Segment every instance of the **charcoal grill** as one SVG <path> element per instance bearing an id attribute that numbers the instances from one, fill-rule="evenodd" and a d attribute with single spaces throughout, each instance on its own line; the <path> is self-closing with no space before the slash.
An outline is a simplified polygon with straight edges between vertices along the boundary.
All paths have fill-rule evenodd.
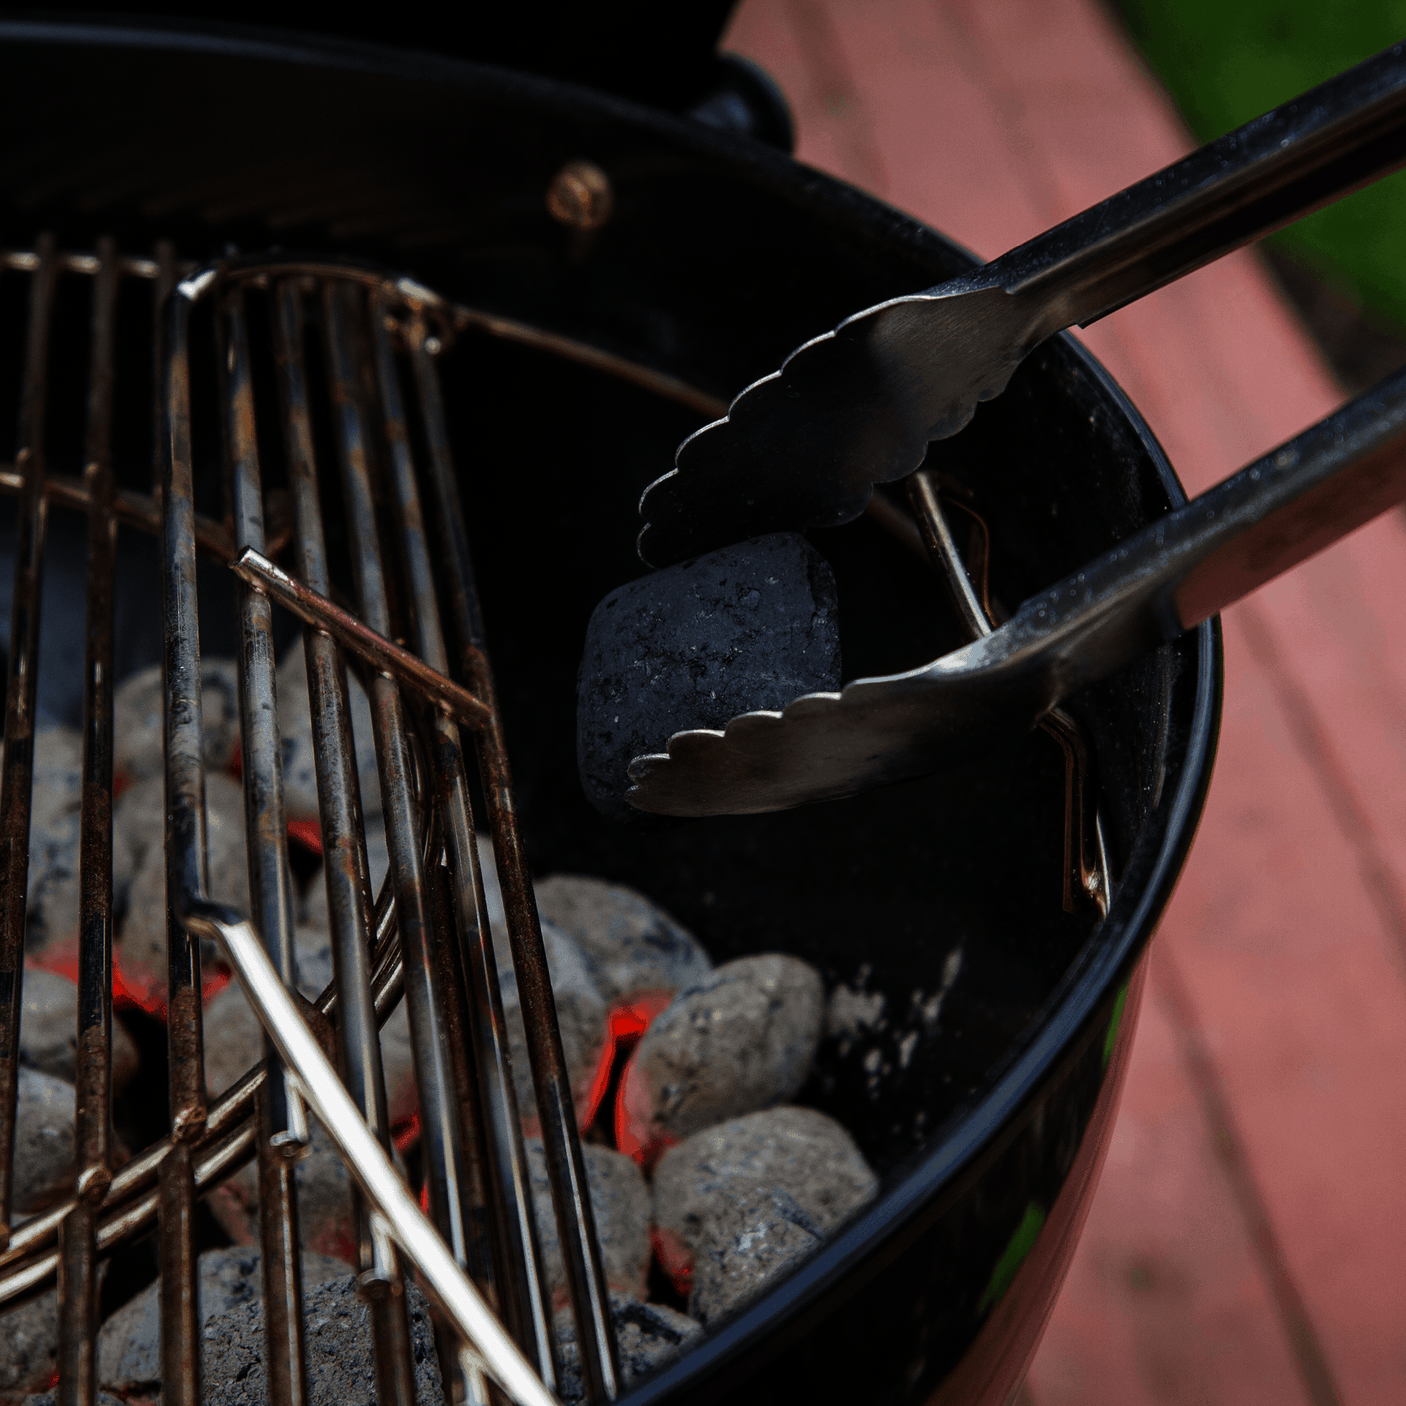
<path id="1" fill-rule="evenodd" d="M 81 1160 L 75 1200 L 13 1227 L 0 1261 L 0 1294 L 12 1301 L 62 1276 L 61 1391 L 77 1401 L 96 1322 L 96 1258 L 159 1222 L 167 1400 L 194 1399 L 198 1338 L 192 1291 L 197 1196 L 251 1156 L 259 1158 L 271 1399 L 296 1400 L 300 1330 L 290 1158 L 303 1136 L 301 1100 L 277 1058 L 205 1109 L 199 1047 L 201 940 L 235 924 L 200 904 L 200 767 L 191 667 L 220 631 L 240 648 L 254 923 L 287 977 L 288 881 L 268 734 L 260 720 L 278 624 L 265 595 L 219 567 L 242 546 L 275 552 L 263 509 L 280 461 L 295 519 L 288 569 L 319 596 L 452 677 L 490 710 L 466 765 L 456 724 L 372 672 L 396 883 L 368 900 L 336 644 L 310 629 L 309 678 L 319 727 L 323 841 L 332 863 L 338 982 L 315 1005 L 331 1016 L 348 1090 L 377 1134 L 387 1132 L 370 1031 L 403 990 L 413 1016 L 431 1216 L 529 1355 L 543 1325 L 491 984 L 481 933 L 473 791 L 492 836 L 527 999 L 538 1000 L 533 1063 L 590 1381 L 610 1382 L 602 1300 L 559 1046 L 554 1044 L 528 871 L 581 870 L 637 884 L 692 925 L 719 960 L 753 949 L 792 950 L 887 1001 L 893 1022 L 826 1056 L 805 1097 L 841 1117 L 884 1178 L 882 1195 L 802 1269 L 627 1398 L 683 1402 L 804 1392 L 817 1399 L 1001 1401 L 1018 1385 L 1069 1259 L 1109 1134 L 1141 987 L 1138 960 L 1190 843 L 1215 748 L 1220 652 L 1213 624 L 1142 661 L 1071 708 L 1094 753 L 1118 881 L 1107 913 L 1058 898 L 1067 884 L 1064 759 L 1043 737 L 952 775 L 806 811 L 636 832 L 613 829 L 587 811 L 571 765 L 574 676 L 586 613 L 605 591 L 635 575 L 633 501 L 683 434 L 803 337 L 853 307 L 951 275 L 968 257 L 934 233 L 752 142 L 577 88 L 448 61 L 266 36 L 11 23 L 0 26 L 12 73 L 3 99 L 17 143 L 2 174 L 14 243 L 0 280 L 23 280 L 30 309 L 14 463 L 16 561 L 3 805 L 9 838 L 27 804 L 26 732 L 35 697 L 64 706 L 41 672 L 40 572 L 50 600 L 80 511 L 92 619 L 116 596 L 118 629 L 89 631 L 84 677 L 86 851 L 100 864 L 111 807 L 105 703 L 114 679 L 163 649 L 167 665 L 170 900 L 170 1137 L 111 1174 L 102 1094 L 112 915 L 95 880 L 83 930 Z M 990 524 L 992 590 L 1015 601 L 1183 499 L 1171 469 L 1133 408 L 1085 351 L 1056 338 L 944 455 L 943 472 L 974 494 Z M 877 518 L 916 538 L 900 503 L 850 528 L 818 534 L 845 601 L 847 675 L 934 658 L 961 636 L 934 576 Z M 360 1267 L 373 1310 L 381 1400 L 408 1400 L 396 1255 L 363 1213 Z M 609 183 L 609 219 L 562 224 L 545 207 L 556 174 L 584 160 Z M 132 428 L 132 347 L 117 326 L 138 284 L 167 312 L 148 320 L 140 362 L 168 369 Z M 954 945 L 965 954 L 939 1033 L 899 1059 L 912 992 L 935 990 Z M 91 285 L 82 352 L 45 350 L 56 280 Z M 14 980 L 0 1046 L 15 1048 L 24 885 L 7 882 L 0 962 Z M 64 377 L 88 399 L 84 445 L 54 427 Z M 118 525 L 161 534 L 160 563 L 115 570 L 141 556 Z M 227 246 L 306 250 L 192 266 Z M 359 259 L 414 269 L 422 284 L 379 274 Z M 461 1207 L 485 1207 L 494 1233 L 481 1237 Z"/>

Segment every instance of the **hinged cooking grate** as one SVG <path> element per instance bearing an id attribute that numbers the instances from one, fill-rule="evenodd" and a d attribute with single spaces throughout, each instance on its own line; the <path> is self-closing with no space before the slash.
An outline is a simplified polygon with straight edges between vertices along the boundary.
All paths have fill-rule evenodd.
<path id="1" fill-rule="evenodd" d="M 163 246 L 152 261 L 121 258 L 108 240 L 92 255 L 60 255 L 47 237 L 2 265 L 29 280 L 18 450 L 2 484 L 18 494 L 16 565 L 4 739 L 0 933 L 0 1294 L 12 1300 L 59 1277 L 61 1400 L 94 1399 L 98 1258 L 154 1225 L 160 1226 L 162 1398 L 189 1404 L 201 1400 L 194 1224 L 197 1197 L 257 1158 L 269 1400 L 307 1399 L 295 1163 L 307 1146 L 310 1106 L 342 1152 L 356 1182 L 359 1285 L 370 1305 L 379 1400 L 414 1401 L 403 1276 L 412 1267 L 456 1330 L 465 1398 L 487 1401 L 486 1374 L 516 1399 L 546 1401 L 556 1369 L 474 824 L 473 786 L 488 822 L 527 1033 L 536 1100 L 588 1398 L 616 1396 L 618 1369 L 569 1086 L 482 628 L 434 357 L 469 317 L 421 287 L 354 264 L 234 258 L 195 274 Z M 16 1222 L 11 1207 L 42 568 L 50 503 L 87 511 L 88 555 L 78 971 L 80 995 L 74 1194 L 49 1210 Z M 170 1136 L 116 1168 L 110 1106 L 113 967 L 113 604 L 118 522 L 161 534 L 164 666 Z M 196 565 L 199 552 L 238 561 L 239 711 L 252 922 L 207 897 Z M 275 704 L 272 595 L 309 619 L 304 636 L 335 980 L 310 1006 L 294 994 L 293 909 Z M 154 491 L 118 490 L 112 462 L 119 290 L 144 279 L 155 303 Z M 83 478 L 48 472 L 44 437 L 54 362 L 51 339 L 58 284 L 78 277 L 92 290 Z M 227 960 L 266 1027 L 266 1061 L 217 1099 L 206 1100 L 201 1027 L 202 965 Z M 428 1221 L 395 1173 L 377 1029 L 403 995 L 409 1010 Z M 373 899 L 351 737 L 345 647 L 364 679 L 372 716 L 391 870 Z M 273 533 L 265 513 L 287 503 L 292 533 Z M 470 721 L 473 758 L 465 757 L 460 722 Z M 505 324 L 499 335 L 542 338 Z M 283 537 L 288 573 L 273 563 Z"/>

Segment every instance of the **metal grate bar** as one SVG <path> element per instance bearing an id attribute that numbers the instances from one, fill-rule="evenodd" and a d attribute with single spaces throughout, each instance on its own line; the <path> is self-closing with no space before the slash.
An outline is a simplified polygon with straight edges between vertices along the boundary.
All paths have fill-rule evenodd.
<path id="1" fill-rule="evenodd" d="M 32 277 L 16 465 L 25 482 L 18 507 L 5 723 L 0 766 L 0 1239 L 7 1243 L 11 1226 L 20 1015 L 21 1011 L 41 596 L 42 563 L 46 524 L 44 418 L 47 395 L 47 366 L 56 272 L 52 236 L 38 241 Z"/>
<path id="2" fill-rule="evenodd" d="M 502 1354 L 505 1340 L 461 1276 L 434 1266 L 438 1242 L 425 1244 L 418 1210 L 410 1203 L 387 1157 L 355 1111 L 334 1071 L 306 1029 L 281 974 L 271 965 L 251 924 L 208 900 L 201 865 L 204 821 L 200 745 L 196 618 L 193 592 L 181 590 L 194 580 L 195 552 L 190 457 L 189 342 L 190 308 L 200 285 L 184 284 L 172 304 L 168 389 L 170 444 L 165 497 L 167 528 L 163 574 L 167 597 L 167 732 L 169 905 L 184 930 L 220 942 L 235 967 L 247 995 L 276 1041 L 280 1056 L 297 1049 L 297 1089 L 306 1091 L 323 1117 L 335 1120 L 328 1130 L 379 1209 L 419 1250 L 418 1260 L 462 1329 L 471 1324 L 501 1379 L 521 1378 L 522 1359 Z M 288 1360 L 281 1389 L 286 1400 L 302 1385 L 301 1307 L 295 1279 L 300 1258 L 294 1219 L 268 1196 L 269 1177 L 261 1177 L 266 1253 L 291 1283 L 265 1285 L 270 1292 L 283 1294 L 285 1322 L 277 1321 L 278 1307 L 265 1306 L 267 1336 Z M 242 400 L 248 376 L 242 361 L 240 319 L 230 319 L 228 399 L 235 421 L 231 460 L 248 468 L 252 438 L 252 399 Z M 163 1266 L 163 1380 L 169 1393 L 174 1365 L 166 1338 L 166 1317 L 190 1313 L 190 1296 L 175 1292 Z M 265 773 L 256 791 L 279 789 L 274 752 L 245 760 Z M 161 1169 L 161 1191 L 166 1192 L 171 1167 L 190 1160 L 190 1149 L 174 1138 Z M 264 1095 L 258 1144 L 265 1168 L 272 1138 L 271 1099 Z M 163 1255 L 174 1272 L 181 1269 L 168 1242 L 174 1237 L 162 1194 Z M 198 1362 L 192 1353 L 178 1386 L 198 1394 Z M 177 1071 L 173 1057 L 172 1084 L 184 1079 L 191 1094 L 191 1065 Z M 420 838 L 409 815 L 408 847 L 416 858 Z M 266 1090 L 282 1077 L 275 1063 L 264 1083 Z M 246 667 L 241 681 L 248 699 L 252 668 Z M 246 666 L 256 661 L 246 636 L 244 652 Z M 173 969 L 171 1007 L 176 1007 L 176 973 Z M 415 805 L 406 782 L 405 811 Z M 271 1244 L 270 1225 L 283 1242 Z M 259 742 L 246 725 L 245 740 Z M 239 526 L 251 527 L 246 513 Z"/>
<path id="3" fill-rule="evenodd" d="M 84 481 L 92 506 L 88 521 L 83 774 L 80 831 L 80 932 L 75 1131 L 75 1208 L 61 1229 L 59 1289 L 59 1400 L 62 1406 L 91 1406 L 96 1399 L 97 1271 L 97 1212 L 111 1182 L 111 1085 L 113 894 L 112 875 L 114 595 L 117 521 L 112 512 L 113 480 L 111 457 L 117 264 L 114 241 L 100 242 L 93 294 L 92 343 Z"/>
<path id="4" fill-rule="evenodd" d="M 514 802 L 508 755 L 484 636 L 467 535 L 445 422 L 439 381 L 424 327 L 410 334 L 411 354 L 429 451 L 428 475 L 452 615 L 459 642 L 463 683 L 493 711 L 478 737 L 478 756 L 523 1012 L 547 1166 L 580 1351 L 583 1380 L 588 1400 L 614 1399 L 621 1387 L 617 1350 L 575 1118 L 573 1099 L 558 1027 L 538 912 Z"/>
<path id="5" fill-rule="evenodd" d="M 420 1126 L 431 1215 L 461 1266 L 470 1265 L 468 1222 L 472 1213 L 458 1109 L 449 1058 L 443 994 L 437 989 L 424 871 L 413 837 L 415 822 L 409 782 L 412 761 L 400 688 L 380 673 L 370 680 L 370 695 L 390 860 L 396 875 L 405 988 L 420 1103 Z M 351 339 L 361 330 L 356 324 L 355 288 L 335 282 L 324 289 L 324 329 L 359 615 L 379 634 L 394 637 L 387 584 L 380 553 L 370 459 L 373 452 Z"/>
<path id="6" fill-rule="evenodd" d="M 91 275 L 99 274 L 103 266 L 102 254 L 59 253 L 54 256 L 56 269 L 63 272 Z M 156 279 L 160 276 L 161 264 L 160 256 L 150 260 L 114 255 L 115 271 L 120 275 L 127 275 L 148 279 Z M 0 268 L 32 272 L 40 268 L 43 263 L 38 243 L 34 251 L 5 251 L 0 254 Z"/>
<path id="7" fill-rule="evenodd" d="M 209 1106 L 193 1174 L 198 1196 L 246 1164 L 254 1155 L 255 1137 L 252 1116 L 267 1073 L 262 1061 Z M 176 1145 L 170 1136 L 129 1161 L 114 1177 L 105 1200 L 98 1232 L 98 1253 L 106 1253 L 122 1241 L 151 1228 L 157 1221 L 159 1196 L 150 1189 L 158 1184 L 161 1167 Z M 7 1271 L 0 1280 L 0 1302 L 12 1300 L 55 1272 L 59 1258 L 47 1248 L 54 1242 L 64 1221 L 76 1209 L 76 1198 L 70 1198 L 20 1224 L 0 1259 Z M 402 983 L 391 876 L 387 877 L 375 907 L 372 926 L 372 997 L 376 1023 L 382 1025 L 401 999 Z M 341 1008 L 335 982 L 319 995 L 315 1005 L 324 1018 L 335 1016 Z"/>
<path id="8" fill-rule="evenodd" d="M 114 492 L 111 509 L 119 525 L 127 525 L 158 536 L 161 531 L 162 517 L 158 500 L 152 496 L 127 489 L 118 489 Z M 91 497 L 84 482 L 71 476 L 49 472 L 43 485 L 46 498 L 52 503 L 86 513 L 91 511 Z M 195 520 L 197 545 L 200 549 L 226 559 L 231 555 L 232 546 L 229 534 L 224 525 L 198 513 Z M 0 491 L 20 494 L 24 487 L 24 475 L 12 468 L 0 467 Z"/>
<path id="9" fill-rule="evenodd" d="M 493 1311 L 503 1319 L 501 1296 L 505 1283 L 496 1254 L 499 1245 L 490 1199 L 490 1179 L 485 1152 L 485 1124 L 471 1067 L 467 1009 L 463 994 L 465 981 L 459 953 L 445 852 L 441 849 L 438 858 L 426 868 L 427 911 L 433 935 L 430 950 L 435 966 L 437 986 L 444 999 L 447 1051 L 453 1076 L 465 1156 L 465 1180 L 469 1211 L 466 1240 L 469 1258 L 465 1270 L 482 1289 Z M 486 1379 L 474 1363 L 460 1362 L 462 1382 L 468 1406 L 489 1406 Z"/>
<path id="10" fill-rule="evenodd" d="M 308 624 L 325 631 L 374 669 L 386 673 L 415 692 L 424 696 L 464 724 L 478 729 L 489 719 L 490 710 L 481 700 L 446 676 L 383 635 L 365 626 L 353 615 L 283 571 L 261 554 L 246 546 L 229 563 L 231 570 L 245 581 L 266 591 L 272 599 Z"/>
<path id="11" fill-rule="evenodd" d="M 198 1406 L 202 1398 L 194 1232 L 194 1144 L 207 1122 L 203 1062 L 200 949 L 181 917 L 208 892 L 194 519 L 189 362 L 190 300 L 171 297 L 161 440 L 166 448 L 163 491 L 164 525 L 162 559 L 164 655 L 166 857 L 167 889 L 169 1106 L 173 1145 L 159 1170 L 161 1358 L 164 1399 L 172 1406 Z"/>
<path id="12" fill-rule="evenodd" d="M 551 1312 L 541 1275 L 541 1257 L 508 1045 L 508 1037 L 485 899 L 459 726 L 442 711 L 430 717 L 432 766 L 440 824 L 449 847 L 452 897 L 460 957 L 471 999 L 470 1025 L 489 1162 L 503 1311 L 518 1342 L 537 1357 L 543 1380 L 550 1385 L 555 1381 Z M 384 416 L 390 485 L 400 533 L 401 551 L 413 598 L 417 653 L 435 671 L 446 675 L 449 670 L 391 334 L 392 310 L 380 295 L 372 294 L 371 317 L 378 389 Z"/>
<path id="13" fill-rule="evenodd" d="M 206 900 L 198 890 L 177 892 L 177 911 L 188 928 L 220 942 L 281 1056 L 295 1067 L 297 1083 L 347 1160 L 348 1168 L 378 1211 L 372 1226 L 382 1225 L 413 1253 L 420 1272 L 465 1341 L 459 1358 L 471 1399 L 488 1402 L 486 1379 L 493 1376 L 518 1399 L 544 1403 L 552 1400 L 464 1276 L 444 1242 L 435 1236 L 404 1188 L 384 1152 L 302 1020 L 285 983 L 270 962 L 252 925 Z M 383 786 L 383 805 L 400 803 L 403 834 L 397 840 L 393 815 L 390 828 L 393 857 L 398 870 L 420 863 L 421 837 L 416 833 L 409 748 L 402 728 L 398 737 L 405 759 L 398 777 L 394 760 L 387 762 L 387 736 L 379 732 L 383 781 L 389 772 L 393 785 Z M 425 891 L 416 892 L 398 878 L 397 911 L 404 940 L 408 928 L 406 895 L 424 911 Z M 343 452 L 344 477 L 352 480 L 361 469 L 363 487 L 370 486 L 362 439 L 352 443 L 362 460 Z M 379 557 L 371 556 L 361 577 L 380 573 Z M 189 299 L 199 295 L 199 284 L 186 284 L 180 292 Z M 344 425 L 343 448 L 350 434 L 359 436 L 360 424 Z M 393 701 L 400 699 L 390 679 L 377 679 L 390 687 Z M 444 1055 L 444 1034 L 436 1032 L 439 1055 Z M 180 419 L 173 399 L 172 423 Z M 405 981 L 404 963 L 396 967 Z M 193 561 L 193 541 L 186 548 Z M 443 986 L 444 968 L 437 969 Z"/>
<path id="14" fill-rule="evenodd" d="M 264 592 L 242 581 L 236 591 L 241 636 L 239 682 L 242 757 L 251 915 L 273 966 L 289 990 L 296 988 L 293 895 L 288 860 L 276 702 L 272 607 Z M 265 1368 L 272 1406 L 300 1406 L 307 1398 L 302 1289 L 295 1160 L 307 1150 L 309 1139 L 305 1111 L 272 1046 L 265 1035 L 266 1082 L 259 1101 L 258 1178 L 264 1296 Z M 224 439 L 234 540 L 239 544 L 264 550 L 263 502 L 243 288 L 237 286 L 224 293 L 217 318 L 222 390 Z"/>
<path id="15" fill-rule="evenodd" d="M 345 662 L 333 638 L 311 626 L 303 631 L 318 788 L 320 822 L 335 974 L 340 1000 L 337 1028 L 342 1076 L 358 1109 L 383 1149 L 390 1151 L 389 1115 L 370 980 L 372 920 L 368 870 L 358 779 L 356 775 Z M 297 281 L 285 280 L 277 287 L 274 327 L 285 450 L 295 509 L 295 563 L 301 579 L 323 595 L 331 592 L 305 372 L 303 293 Z M 355 1210 L 360 1281 L 369 1296 L 378 1402 L 413 1406 L 414 1388 L 404 1287 L 395 1253 L 372 1229 L 367 1210 L 359 1199 Z"/>

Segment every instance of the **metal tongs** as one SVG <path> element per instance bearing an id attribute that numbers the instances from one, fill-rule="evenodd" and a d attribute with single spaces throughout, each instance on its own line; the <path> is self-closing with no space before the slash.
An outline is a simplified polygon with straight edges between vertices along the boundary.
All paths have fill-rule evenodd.
<path id="1" fill-rule="evenodd" d="M 769 811 L 839 797 L 938 770 L 1032 727 L 1062 700 L 1212 615 L 1406 498 L 1406 374 L 1405 370 L 1023 604 L 1003 626 L 922 668 L 901 674 L 856 680 L 840 692 L 803 695 L 778 712 L 748 713 L 732 719 L 723 731 L 683 731 L 670 739 L 667 753 L 632 761 L 630 802 L 644 810 L 681 816 Z"/>
<path id="2" fill-rule="evenodd" d="M 656 566 L 777 529 L 842 524 L 862 513 L 875 486 L 919 470 L 931 441 L 955 434 L 970 420 L 978 401 L 998 396 L 1025 355 L 1057 330 L 1090 322 L 1406 163 L 1406 58 L 1399 44 L 960 279 L 865 310 L 792 353 L 781 370 L 742 391 L 725 418 L 701 429 L 679 447 L 675 468 L 644 492 L 640 554 Z M 1403 372 L 1023 606 L 1003 627 L 917 671 L 851 682 L 843 691 L 798 697 L 782 711 L 740 715 L 719 731 L 679 732 L 663 754 L 633 760 L 629 801 L 643 810 L 682 816 L 758 812 L 835 798 L 930 772 L 1031 727 L 1062 699 L 1211 615 L 1406 497 L 1406 377 Z"/>

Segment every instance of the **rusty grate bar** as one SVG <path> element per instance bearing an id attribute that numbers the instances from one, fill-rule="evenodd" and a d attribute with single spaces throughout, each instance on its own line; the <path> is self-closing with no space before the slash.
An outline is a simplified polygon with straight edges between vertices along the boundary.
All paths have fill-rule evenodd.
<path id="1" fill-rule="evenodd" d="M 407 1004 L 420 1101 L 420 1125 L 431 1216 L 462 1267 L 470 1265 L 469 1227 L 472 1199 L 449 1053 L 445 992 L 437 985 L 425 871 L 414 837 L 416 825 L 410 778 L 414 765 L 406 706 L 397 685 L 383 673 L 368 682 L 390 862 L 395 873 Z M 358 288 L 330 280 L 323 288 L 323 320 L 342 483 L 359 615 L 373 629 L 387 637 L 400 633 L 392 624 L 388 582 L 381 555 L 370 457 L 375 453 L 362 397 L 364 389 L 351 320 Z"/>
<path id="2" fill-rule="evenodd" d="M 163 1393 L 173 1406 L 198 1406 L 202 1399 L 194 1224 L 195 1197 L 193 1144 L 206 1122 L 202 1026 L 200 945 L 182 918 L 208 894 L 206 818 L 196 571 L 190 369 L 190 303 L 173 296 L 164 369 L 165 402 L 159 437 L 164 450 L 162 571 L 167 905 L 169 1103 L 173 1145 L 159 1170 L 160 1335 Z"/>
<path id="3" fill-rule="evenodd" d="M 267 1073 L 262 1062 L 210 1106 L 193 1173 L 197 1194 L 204 1194 L 250 1161 L 255 1154 L 255 1105 Z M 100 1256 L 158 1224 L 158 1171 L 176 1144 L 170 1136 L 133 1159 L 115 1175 L 102 1205 L 103 1215 L 98 1224 L 97 1249 Z M 21 1223 L 0 1263 L 0 1302 L 12 1301 L 51 1277 L 59 1267 L 59 1256 L 51 1248 L 64 1222 L 76 1209 L 75 1197 Z M 392 900 L 378 903 L 376 975 L 373 984 L 374 1011 L 378 1026 L 386 1020 L 401 998 L 399 957 L 394 938 L 394 906 Z M 323 1016 L 329 1016 L 339 1005 L 335 988 L 330 986 L 314 1004 Z"/>
<path id="4" fill-rule="evenodd" d="M 195 898 L 182 916 L 193 930 L 218 942 L 235 970 L 250 1001 L 288 1068 L 297 1072 L 299 1090 L 330 1133 L 357 1185 L 375 1208 L 380 1224 L 416 1265 L 423 1283 L 436 1299 L 458 1337 L 457 1356 L 469 1401 L 488 1401 L 487 1380 L 494 1380 L 512 1399 L 526 1406 L 552 1406 L 556 1398 L 547 1390 L 435 1230 L 362 1119 L 329 1059 L 323 1052 L 267 956 L 255 930 L 235 912 Z"/>
<path id="5" fill-rule="evenodd" d="M 353 614 L 283 571 L 256 549 L 245 546 L 228 562 L 232 571 L 245 582 L 266 592 L 274 601 L 355 653 L 365 663 L 425 697 L 460 723 L 475 728 L 485 725 L 492 712 L 483 702 L 447 676 L 381 634 L 363 625 Z"/>
<path id="6" fill-rule="evenodd" d="M 494 1288 L 485 1263 L 475 1263 L 467 1236 L 472 1188 L 464 1153 L 447 1015 L 457 994 L 434 959 L 411 736 L 398 686 L 382 673 L 370 679 L 383 804 L 395 883 L 404 986 L 411 1020 L 430 1204 L 445 1242 L 423 1239 L 416 1207 L 404 1218 L 404 1194 L 375 1135 L 355 1112 L 349 1123 L 337 1110 L 339 1101 L 356 1110 L 310 1037 L 287 993 L 293 973 L 291 944 L 270 942 L 256 960 L 250 945 L 255 929 L 209 903 L 197 882 L 173 888 L 171 902 L 187 928 L 217 938 L 238 969 L 246 991 L 281 1054 L 300 1049 L 294 1083 L 318 1106 L 353 1175 L 373 1202 L 371 1257 L 377 1257 L 377 1225 L 416 1248 L 415 1261 L 451 1316 L 467 1282 L 432 1268 L 447 1242 L 460 1266 L 476 1268 L 490 1297 Z M 348 284 L 330 278 L 324 285 L 323 313 L 340 463 L 361 615 L 383 634 L 392 633 L 388 586 L 377 537 L 372 485 L 373 455 L 352 350 L 353 329 L 344 323 Z M 287 866 L 269 835 L 280 838 L 276 730 L 260 739 L 251 722 L 273 708 L 273 677 L 266 628 L 268 601 L 261 590 L 246 583 L 242 589 L 243 636 L 241 682 L 246 790 L 253 904 L 266 927 L 276 927 L 290 912 L 281 878 Z M 304 1391 L 295 1205 L 270 1182 L 279 1148 L 295 1142 L 295 1102 L 276 1103 L 280 1069 L 269 1061 L 259 1139 L 262 1234 L 265 1248 L 265 1332 L 274 1400 L 299 1401 Z M 172 304 L 167 410 L 171 431 L 164 504 L 167 521 L 165 575 L 170 600 L 193 575 L 195 554 L 187 377 L 191 307 L 213 284 L 204 276 L 182 284 Z M 256 434 L 241 283 L 236 277 L 218 289 L 227 450 L 232 471 L 235 545 L 261 549 Z M 184 678 L 191 677 L 197 637 L 193 594 L 181 610 L 168 608 L 168 691 L 167 768 L 177 827 L 187 811 L 183 834 L 198 835 L 200 798 L 193 785 L 180 788 L 181 764 L 199 735 L 198 701 L 179 694 Z M 471 1312 L 478 1352 L 462 1361 L 469 1398 L 486 1400 L 485 1374 L 506 1382 L 520 1374 L 505 1339 L 473 1293 L 458 1306 Z M 163 1184 L 179 1152 L 178 1146 L 162 1165 Z M 289 406 L 288 357 L 284 356 L 284 407 Z M 472 1321 L 461 1314 L 455 1320 L 462 1333 Z"/>
<path id="7" fill-rule="evenodd" d="M 288 861 L 274 677 L 273 610 L 266 594 L 241 582 L 236 596 L 240 628 L 239 686 L 243 777 L 252 920 L 281 979 L 292 990 L 296 985 L 293 890 Z M 301 1267 L 294 1160 L 309 1148 L 309 1133 L 301 1097 L 265 1034 L 265 1060 L 269 1073 L 259 1100 L 258 1177 L 265 1330 L 265 1369 L 271 1406 L 301 1406 L 307 1397 Z M 224 446 L 234 538 L 262 552 L 265 545 L 262 484 L 255 433 L 255 413 L 243 289 L 235 286 L 221 299 L 216 321 L 223 408 Z M 192 529 L 190 556 L 196 555 Z"/>
<path id="8" fill-rule="evenodd" d="M 52 237 L 44 237 L 37 244 L 31 284 L 16 467 L 23 480 L 18 512 L 2 770 L 0 774 L 0 1241 L 8 1242 L 11 1225 L 20 1014 L 21 1010 L 38 657 L 42 565 L 46 524 L 44 425 L 49 341 L 56 271 Z"/>
<path id="9" fill-rule="evenodd" d="M 581 1359 L 583 1381 L 589 1399 L 614 1399 L 621 1387 L 619 1363 L 574 1112 L 572 1095 L 559 1033 L 538 912 L 514 802 L 509 761 L 482 624 L 468 542 L 428 329 L 421 307 L 407 334 L 429 452 L 426 468 L 449 586 L 450 609 L 460 645 L 460 667 L 464 683 L 493 710 L 478 739 L 479 763 L 524 1018 L 546 1162 Z"/>
<path id="10" fill-rule="evenodd" d="M 108 238 L 99 244 L 93 299 L 92 344 L 84 482 L 93 507 L 88 519 L 88 578 L 85 617 L 83 790 L 80 826 L 80 950 L 75 1129 L 77 1203 L 61 1229 L 60 1272 L 61 1346 L 59 1399 L 63 1406 L 87 1406 L 96 1398 L 97 1270 L 97 1211 L 112 1179 L 111 1086 L 113 899 L 112 869 L 114 613 L 117 523 L 113 511 L 112 429 L 116 298 L 118 282 L 115 243 Z"/>
<path id="11" fill-rule="evenodd" d="M 491 935 L 478 915 L 487 911 L 459 728 L 441 711 L 430 719 L 434 787 L 440 823 L 450 851 L 454 909 L 462 962 L 473 1005 L 472 1028 L 491 1184 L 501 1304 L 519 1342 L 534 1349 L 544 1381 L 553 1383 L 551 1309 L 542 1292 L 541 1259 L 508 1047 L 507 1032 Z M 415 606 L 416 648 L 422 660 L 443 675 L 449 672 L 448 655 L 441 625 L 392 337 L 395 311 L 381 294 L 373 294 L 371 310 L 377 381 L 384 418 L 392 491 L 403 556 Z M 423 319 L 415 317 L 399 330 L 414 346 L 427 335 Z"/>

